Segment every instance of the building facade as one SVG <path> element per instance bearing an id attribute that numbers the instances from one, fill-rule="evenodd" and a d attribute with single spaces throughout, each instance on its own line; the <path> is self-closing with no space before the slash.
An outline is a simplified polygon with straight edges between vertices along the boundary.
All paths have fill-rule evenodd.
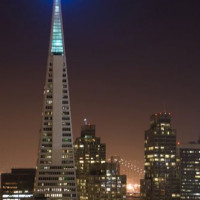
<path id="1" fill-rule="evenodd" d="M 171 113 L 159 113 L 151 116 L 150 127 L 145 133 L 145 175 L 144 180 L 141 181 L 141 195 L 143 199 L 148 200 L 171 200 L 175 199 L 177 200 L 180 198 L 179 189 L 179 180 L 177 167 L 176 160 L 176 131 L 172 128 L 171 123 Z"/>
<path id="2" fill-rule="evenodd" d="M 77 200 L 76 181 L 75 164 L 74 160 L 73 139 L 71 117 L 69 93 L 66 57 L 65 51 L 62 19 L 61 4 L 61 0 L 53 0 L 53 9 L 51 33 L 46 75 L 46 80 L 44 88 L 44 99 L 42 117 L 42 123 L 40 137 L 38 157 L 34 193 L 37 198 Z"/>
<path id="3" fill-rule="evenodd" d="M 181 145 L 180 148 L 179 153 L 180 151 L 180 175 L 181 179 L 180 184 L 181 182 L 181 187 L 180 191 L 181 199 L 185 199 L 194 200 L 200 199 L 200 143 L 193 143 L 189 144 Z"/>
<path id="4" fill-rule="evenodd" d="M 119 172 L 119 166 L 118 159 L 115 157 L 112 158 L 110 162 L 106 162 L 106 145 L 100 142 L 100 138 L 95 136 L 95 125 L 84 125 L 81 129 L 81 137 L 77 138 L 75 142 L 75 158 L 77 170 L 77 180 L 78 192 L 81 200 L 107 200 L 105 199 L 119 200 L 126 199 L 126 176 L 120 175 Z"/>
<path id="5" fill-rule="evenodd" d="M 2 200 L 8 200 L 25 199 L 29 199 L 33 198 L 34 185 L 35 173 L 35 169 L 12 169 L 11 173 L 5 173 L 1 174 L 1 178 Z"/>
<path id="6" fill-rule="evenodd" d="M 105 163 L 106 161 L 106 146 L 103 142 L 102 144 L 101 141 L 99 137 L 96 137 L 95 132 L 95 125 L 85 125 L 81 127 L 81 137 L 78 137 L 75 141 L 75 156 L 77 171 L 77 175 L 85 175 L 89 174 L 94 165 L 97 164 Z"/>

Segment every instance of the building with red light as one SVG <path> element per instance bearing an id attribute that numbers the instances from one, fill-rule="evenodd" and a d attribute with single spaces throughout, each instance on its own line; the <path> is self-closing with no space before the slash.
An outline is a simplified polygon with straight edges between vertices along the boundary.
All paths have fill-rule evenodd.
<path id="1" fill-rule="evenodd" d="M 176 146 L 176 130 L 172 128 L 171 122 L 171 118 L 172 118 L 170 113 L 159 113 L 151 116 L 150 123 L 150 127 L 145 133 L 145 140 L 144 144 L 145 152 L 145 174 L 144 178 L 141 182 L 141 193 L 142 199 L 147 200 L 177 200 L 180 198 L 179 189 L 179 180 L 176 159 L 177 159 Z"/>

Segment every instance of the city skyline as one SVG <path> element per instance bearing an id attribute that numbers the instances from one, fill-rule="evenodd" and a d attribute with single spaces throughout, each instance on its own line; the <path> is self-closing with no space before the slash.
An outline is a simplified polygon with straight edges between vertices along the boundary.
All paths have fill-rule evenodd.
<path id="1" fill-rule="evenodd" d="M 200 18 L 197 7 L 198 3 L 193 2 L 191 10 L 186 5 L 186 1 L 182 1 L 182 7 L 176 11 L 172 10 L 177 8 L 178 4 L 174 3 L 171 9 L 169 3 L 165 3 L 165 7 L 154 1 L 150 3 L 128 0 L 123 2 L 118 0 L 112 3 L 101 0 L 101 4 L 89 1 L 84 2 L 80 1 L 63 1 L 64 19 L 64 27 L 67 31 L 66 37 L 67 45 L 73 124 L 75 138 L 79 135 L 80 126 L 83 118 L 87 117 L 89 122 L 97 125 L 97 133 L 108 146 L 108 153 L 107 158 L 115 154 L 127 159 L 143 161 L 143 145 L 144 131 L 148 129 L 150 115 L 163 110 L 165 106 L 168 111 L 173 113 L 173 126 L 177 128 L 177 134 L 180 141 L 185 143 L 191 140 L 197 140 L 199 135 L 198 121 L 199 111 L 198 103 L 200 99 L 198 92 L 200 81 L 198 77 L 200 61 L 198 60 L 200 45 L 198 38 L 200 31 L 197 23 Z M 41 122 L 42 95 L 46 62 L 49 37 L 47 37 L 50 25 L 52 1 L 41 1 L 29 2 L 21 0 L 17 3 L 4 1 L 0 2 L 1 8 L 6 6 L 9 8 L 1 11 L 1 20 L 7 25 L 2 32 L 2 42 L 5 47 L 0 50 L 2 61 L 1 73 L 3 77 L 0 81 L 2 91 L 1 116 L 0 125 L 2 129 L 0 144 L 2 150 L 0 154 L 0 161 L 7 171 L 14 167 L 30 167 L 35 166 L 38 146 L 39 130 Z M 121 149 L 117 148 L 121 143 Z M 34 61 L 36 55 L 38 60 Z M 156 10 L 161 7 L 161 11 Z M 149 31 L 149 35 L 144 32 Z M 119 137 L 114 138 L 115 134 Z M 166 26 L 162 25 L 164 21 Z"/>

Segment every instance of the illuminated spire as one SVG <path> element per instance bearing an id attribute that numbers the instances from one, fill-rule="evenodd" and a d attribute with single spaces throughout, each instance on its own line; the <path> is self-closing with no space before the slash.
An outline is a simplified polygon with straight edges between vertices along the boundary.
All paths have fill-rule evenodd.
<path id="1" fill-rule="evenodd" d="M 54 0 L 53 12 L 52 23 L 51 38 L 51 42 L 50 47 L 52 55 L 53 54 L 64 54 L 64 38 L 63 34 L 62 17 L 61 4 L 60 0 Z"/>

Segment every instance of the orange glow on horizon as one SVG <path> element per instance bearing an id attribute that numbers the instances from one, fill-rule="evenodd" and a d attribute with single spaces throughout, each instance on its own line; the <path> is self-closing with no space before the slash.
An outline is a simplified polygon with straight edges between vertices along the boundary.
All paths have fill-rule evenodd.
<path id="1" fill-rule="evenodd" d="M 130 193 L 139 193 L 140 191 L 140 184 L 133 184 L 129 183 L 128 185 L 127 183 L 127 192 Z"/>

